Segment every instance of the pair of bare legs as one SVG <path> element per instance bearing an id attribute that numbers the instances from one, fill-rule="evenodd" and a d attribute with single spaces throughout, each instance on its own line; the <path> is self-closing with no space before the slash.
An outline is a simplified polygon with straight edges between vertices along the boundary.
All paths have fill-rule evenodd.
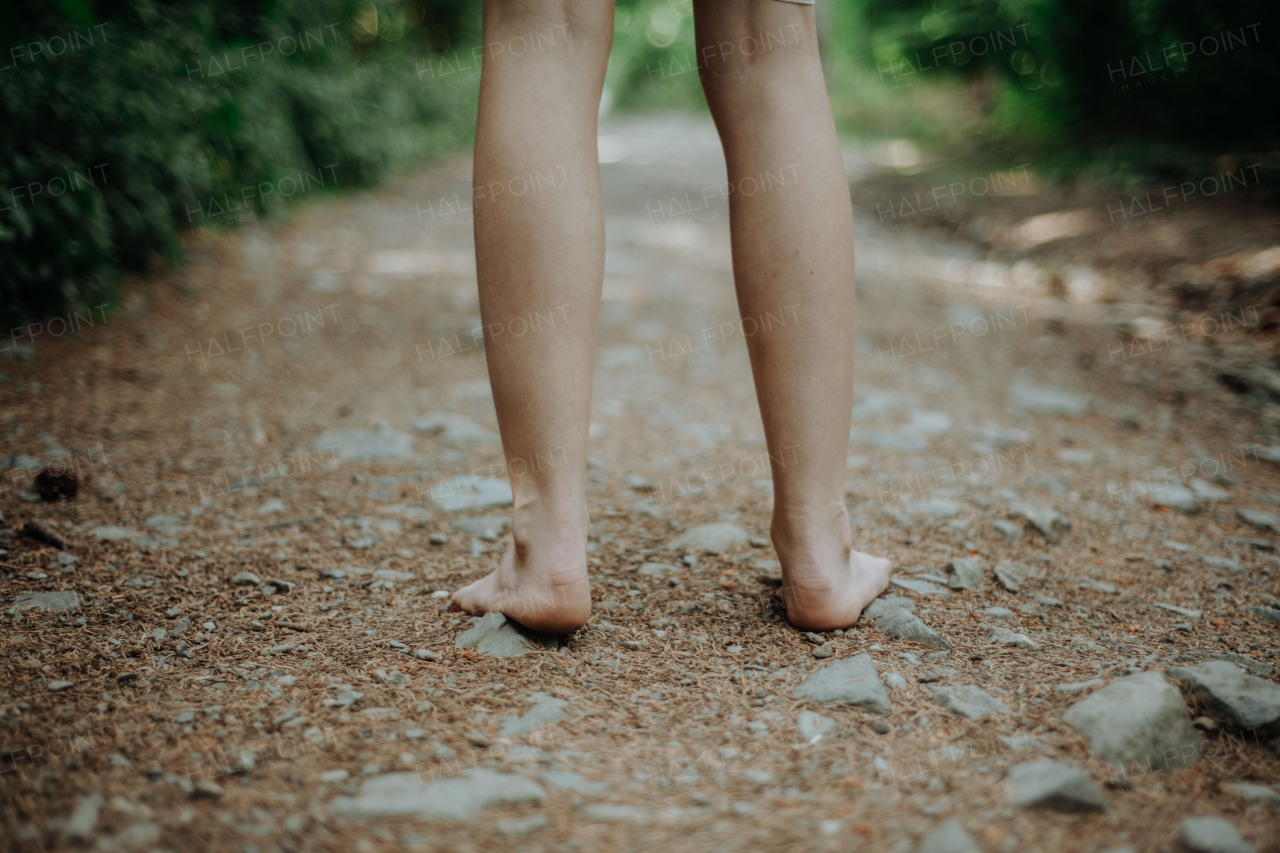
<path id="1" fill-rule="evenodd" d="M 515 318 L 554 316 L 555 324 L 536 333 L 487 337 L 486 356 L 514 500 L 512 535 L 499 569 L 454 593 L 453 607 L 475 614 L 500 610 L 531 629 L 561 634 L 585 625 L 591 608 L 585 549 L 588 529 L 585 482 L 590 398 L 605 255 L 603 212 L 596 142 L 598 109 L 613 32 L 613 4 L 594 0 L 486 0 L 484 11 L 485 41 L 474 164 L 476 252 L 482 320 L 488 328 L 507 328 Z M 853 230 L 844 168 L 820 65 L 812 7 L 770 0 L 694 0 L 694 14 L 703 85 L 725 154 L 729 180 L 736 188 L 767 173 L 784 178 L 762 192 L 729 194 L 735 288 L 742 317 L 786 316 L 788 320 L 746 338 L 769 453 L 788 464 L 772 466 L 775 500 L 770 533 L 781 565 L 788 619 L 800 629 L 823 630 L 849 626 L 888 583 L 890 562 L 855 551 L 844 498 L 844 474 L 852 406 L 854 294 Z"/>

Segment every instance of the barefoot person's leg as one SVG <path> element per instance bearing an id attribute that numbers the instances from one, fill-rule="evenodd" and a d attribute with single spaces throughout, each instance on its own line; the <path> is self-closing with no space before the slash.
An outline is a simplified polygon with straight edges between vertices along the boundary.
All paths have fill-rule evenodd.
<path id="1" fill-rule="evenodd" d="M 584 489 L 591 387 L 604 258 L 604 227 L 596 143 L 597 117 L 613 29 L 613 3 L 599 0 L 485 0 L 484 44 L 473 180 L 477 273 L 487 362 L 514 500 L 512 538 L 498 570 L 453 594 L 454 606 L 475 614 L 499 610 L 532 629 L 566 633 L 587 622 L 590 604 L 585 551 L 588 519 Z"/>
<path id="2" fill-rule="evenodd" d="M 695 0 L 694 12 L 703 85 L 724 149 L 728 172 L 733 265 L 740 312 L 773 469 L 775 502 L 770 532 L 781 563 L 788 616 L 797 627 L 818 630 L 849 626 L 888 584 L 889 562 L 854 551 L 844 496 L 844 477 L 852 404 L 854 341 L 854 269 L 852 215 L 842 158 L 820 66 L 812 7 L 774 0 Z"/>

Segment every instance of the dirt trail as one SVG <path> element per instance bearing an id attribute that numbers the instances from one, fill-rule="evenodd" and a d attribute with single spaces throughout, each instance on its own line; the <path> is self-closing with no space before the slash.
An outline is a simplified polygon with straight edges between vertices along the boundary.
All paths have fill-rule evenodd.
<path id="1" fill-rule="evenodd" d="M 494 566 L 505 507 L 445 510 L 459 475 L 503 476 L 478 327 L 467 160 L 453 162 L 378 193 L 312 206 L 287 224 L 196 240 L 189 265 L 103 326 L 35 338 L 35 357 L 3 367 L 4 483 L 0 504 L 10 535 L 0 541 L 8 617 L 0 682 L 0 808 L 4 835 L 21 848 L 171 849 L 708 850 L 910 850 L 947 818 L 958 818 L 981 851 L 1171 850 L 1185 816 L 1222 816 L 1257 850 L 1280 850 L 1280 817 L 1265 793 L 1226 785 L 1280 780 L 1271 723 L 1242 724 L 1185 688 L 1176 700 L 1201 757 L 1168 771 L 1107 763 L 1064 716 L 1079 700 L 1128 675 L 1222 658 L 1275 684 L 1280 520 L 1237 510 L 1275 511 L 1280 493 L 1268 408 L 1215 380 L 1204 334 L 1126 350 L 1108 305 L 1055 294 L 1032 264 L 1008 264 L 971 245 L 859 218 L 859 365 L 847 487 L 860 549 L 894 558 L 899 604 L 815 643 L 785 623 L 768 543 L 768 460 L 732 291 L 723 163 L 710 123 L 677 118 L 611 122 L 601 133 L 609 248 L 591 429 L 593 621 L 564 644 L 509 658 L 455 645 L 470 620 L 442 612 L 440 595 Z M 1083 770 L 1096 784 L 1106 812 L 1069 813 L 1011 804 L 1008 768 L 1043 757 Z M 794 695 L 809 674 L 866 652 L 886 687 L 890 713 Z M 29 473 L 60 457 L 87 482 L 69 503 L 33 501 Z M 665 547 L 679 533 L 710 523 L 737 525 L 746 537 L 717 555 Z M 911 607 L 937 644 L 892 637 Z M 63 550 L 17 532 L 28 520 L 67 540 Z M 943 706 L 954 694 L 985 705 L 976 719 Z M 554 334 L 555 314 L 528 318 L 530 333 Z M 75 610 L 63 598 L 18 599 L 61 590 L 78 594 Z M 409 815 L 360 818 L 402 804 Z M 977 684 L 986 699 L 945 688 Z M 851 149 L 851 176 L 869 168 Z"/>

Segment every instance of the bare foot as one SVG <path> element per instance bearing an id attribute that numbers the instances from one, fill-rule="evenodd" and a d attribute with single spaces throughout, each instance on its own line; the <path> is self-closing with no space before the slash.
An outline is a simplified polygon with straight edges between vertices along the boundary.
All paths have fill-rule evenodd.
<path id="1" fill-rule="evenodd" d="M 849 627 L 857 621 L 865 607 L 887 588 L 892 567 L 889 560 L 875 557 L 852 549 L 847 517 L 842 511 L 834 532 L 820 535 L 797 536 L 784 532 L 788 525 L 775 522 L 773 540 L 782 567 L 783 590 L 789 620 L 796 628 L 818 631 Z"/>
<path id="2" fill-rule="evenodd" d="M 587 624 L 590 610 L 590 590 L 586 566 L 585 541 L 552 542 L 543 547 L 531 545 L 526 539 L 518 547 L 511 535 L 505 538 L 507 546 L 499 567 L 484 577 L 456 591 L 451 598 L 451 608 L 477 615 L 495 611 L 503 613 L 531 630 L 555 634 L 569 633 Z"/>

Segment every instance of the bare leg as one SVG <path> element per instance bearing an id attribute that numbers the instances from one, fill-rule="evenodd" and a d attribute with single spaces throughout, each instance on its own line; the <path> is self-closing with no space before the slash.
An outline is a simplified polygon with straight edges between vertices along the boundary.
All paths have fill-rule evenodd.
<path id="1" fill-rule="evenodd" d="M 499 610 L 532 629 L 557 633 L 572 631 L 588 621 L 590 600 L 585 551 L 588 520 L 584 489 L 590 398 L 604 262 L 604 225 L 596 142 L 597 116 L 613 29 L 613 4 L 590 0 L 487 0 L 484 9 L 484 44 L 473 180 L 477 268 L 487 361 L 514 500 L 512 538 L 498 570 L 454 593 L 453 606 L 474 614 Z"/>
<path id="2" fill-rule="evenodd" d="M 812 7 L 770 0 L 695 0 L 694 10 L 702 83 L 724 148 L 730 184 L 731 241 L 737 295 L 773 470 L 775 499 L 771 532 L 781 565 L 789 619 L 795 626 L 816 631 L 849 626 L 888 583 L 890 562 L 854 551 L 843 486 L 852 404 L 855 299 L 852 217 L 846 177 L 819 61 Z"/>

